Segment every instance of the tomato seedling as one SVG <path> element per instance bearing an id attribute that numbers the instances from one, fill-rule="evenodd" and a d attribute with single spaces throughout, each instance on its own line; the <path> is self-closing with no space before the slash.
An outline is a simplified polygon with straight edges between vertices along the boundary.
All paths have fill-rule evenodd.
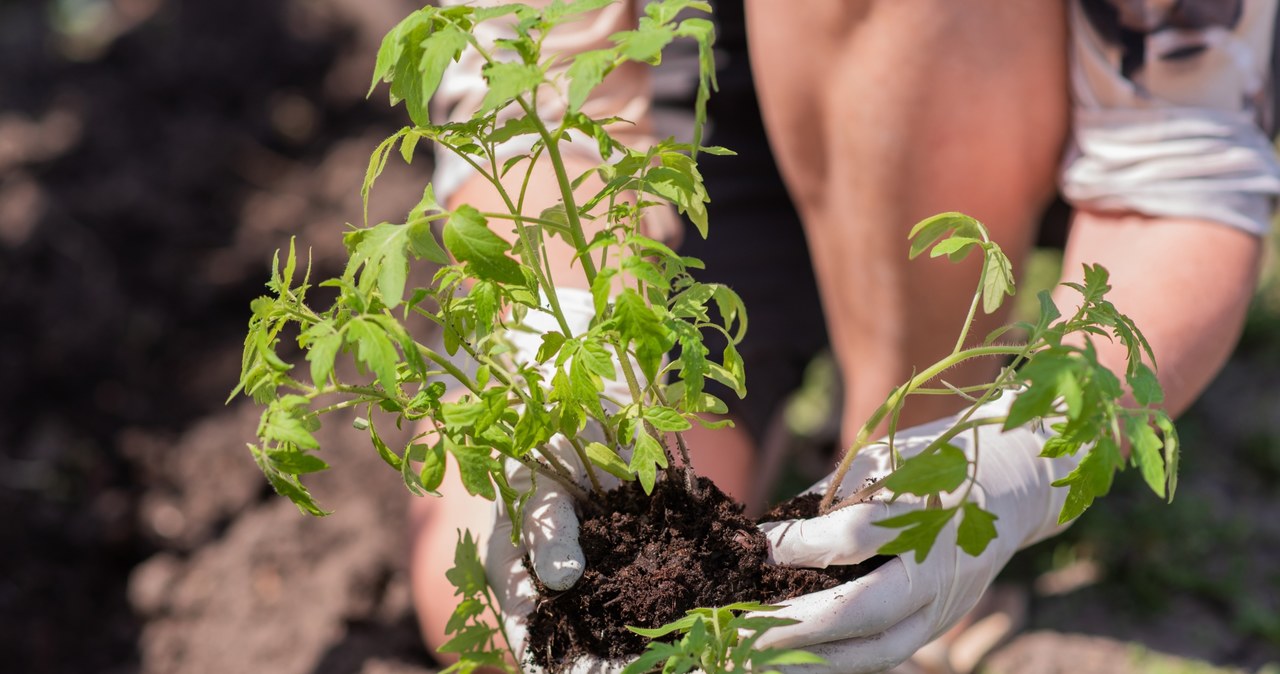
<path id="1" fill-rule="evenodd" d="M 639 483 L 648 494 L 661 479 L 697 489 L 682 432 L 727 409 L 703 384 L 711 379 L 745 395 L 745 371 L 736 346 L 747 329 L 746 308 L 730 287 L 696 281 L 689 272 L 703 264 L 642 233 L 641 219 L 650 207 L 673 205 L 707 236 L 707 199 L 697 155 L 730 151 L 701 145 L 707 100 L 715 86 L 712 22 L 679 13 L 711 11 L 703 1 L 673 0 L 649 3 L 635 29 L 617 33 L 601 48 L 576 54 L 544 53 L 546 36 L 611 0 L 555 1 L 539 10 L 525 5 L 425 7 L 409 15 L 386 36 L 378 53 L 371 91 L 386 81 L 393 106 L 403 102 L 411 122 L 375 148 L 361 190 L 365 204 L 394 150 L 408 163 L 425 140 L 464 160 L 499 195 L 506 209 L 488 212 L 466 204 L 450 209 L 438 202 L 431 184 L 402 223 L 363 224 L 343 236 L 349 259 L 343 275 L 316 283 L 300 266 L 294 244 L 272 269 L 268 295 L 254 300 L 238 388 L 265 406 L 251 453 L 274 488 L 310 515 L 326 514 L 299 478 L 327 467 L 314 434 L 325 414 L 357 406 L 367 410 L 357 426 L 414 495 L 438 493 L 451 455 L 467 492 L 503 503 L 517 526 L 526 494 L 510 486 L 503 463 L 516 461 L 541 479 L 554 480 L 585 504 L 602 497 L 602 474 Z M 950 212 L 924 221 L 913 230 L 910 253 L 962 258 L 976 250 L 984 258 L 978 288 L 953 352 L 891 392 L 850 447 L 821 503 L 823 511 L 841 507 L 882 489 L 934 497 L 972 488 L 973 462 L 946 440 L 979 424 L 1021 425 L 1042 418 L 1059 432 L 1045 452 L 1088 454 L 1064 484 L 1072 490 L 1061 519 L 1072 519 L 1108 489 L 1126 441 L 1145 479 L 1159 495 L 1173 496 L 1177 436 L 1159 404 L 1160 388 L 1144 359 L 1152 355 L 1136 326 L 1106 301 L 1107 273 L 1099 267 L 1087 268 L 1080 309 L 1064 318 L 1044 293 L 1038 322 L 1001 329 L 973 347 L 967 335 L 979 306 L 993 312 L 1015 286 L 1009 261 L 977 220 Z M 626 120 L 585 115 L 583 105 L 611 71 L 629 62 L 656 64 L 668 44 L 677 39 L 695 40 L 701 59 L 693 142 L 666 139 L 641 148 L 621 143 L 613 131 Z M 911 395 L 953 394 L 971 400 L 970 412 L 1005 391 L 1018 392 L 1007 417 L 972 420 L 964 414 L 953 429 L 884 478 L 840 502 L 835 496 L 848 465 L 886 419 L 894 432 L 898 413 Z M 710 672 L 800 662 L 806 655 L 752 651 L 752 641 L 727 637 L 721 628 L 745 626 L 742 606 L 694 610 L 659 636 L 683 635 L 676 645 L 655 645 L 632 671 L 683 657 Z M 464 597 L 449 628 L 464 671 L 483 665 L 506 666 L 499 631 L 480 618 L 495 609 L 471 536 L 460 537 L 456 566 L 449 576 Z M 433 124 L 427 109 L 446 69 L 468 49 L 481 56 L 488 93 L 467 120 Z M 925 516 L 882 523 L 904 531 L 884 552 L 924 557 L 946 519 L 985 517 L 981 507 L 963 500 L 960 506 L 922 510 Z M 571 330 L 547 253 L 549 244 L 572 246 L 580 279 L 591 291 L 594 315 L 585 329 Z M 959 389 L 938 381 L 941 372 L 969 358 L 1006 357 L 1010 363 L 991 384 Z M 1121 406 L 1125 386 L 1099 362 L 1089 340 L 1099 336 L 1120 340 L 1130 351 L 1125 380 L 1138 407 Z M 509 338 L 534 310 L 553 317 L 556 328 L 544 332 L 535 359 L 517 361 Z M 532 214 L 523 207 L 534 172 L 551 170 L 560 196 L 558 205 Z M 390 447 L 378 432 L 380 414 L 422 429 L 403 447 Z M 570 176 L 564 150 L 569 142 L 593 144 L 600 161 L 587 171 Z M 580 483 L 548 445 L 554 436 L 566 437 L 588 478 Z M 295 335 L 309 366 L 303 374 L 276 354 L 284 335 Z M 957 543 L 969 554 L 979 554 L 997 531 L 971 525 Z M 442 347 L 429 346 L 405 326 L 415 314 L 437 325 Z M 408 269 L 415 260 L 438 266 L 430 286 L 410 289 Z M 337 297 L 326 307 L 313 307 L 307 293 L 316 285 L 333 288 Z M 478 25 L 501 21 L 508 37 L 487 42 L 477 37 Z M 558 97 L 565 114 L 548 121 L 537 114 L 546 98 Z M 334 363 L 343 354 L 353 359 L 361 376 L 341 379 Z M 711 354 L 702 337 L 709 330 L 728 336 L 724 351 Z M 626 396 L 602 400 L 606 380 L 625 385 Z M 575 192 L 594 177 L 601 186 L 585 199 Z M 580 436 L 590 423 L 605 441 L 590 443 Z M 446 382 L 463 392 L 455 400 L 445 396 Z M 1026 340 L 1005 341 L 1020 326 Z"/>

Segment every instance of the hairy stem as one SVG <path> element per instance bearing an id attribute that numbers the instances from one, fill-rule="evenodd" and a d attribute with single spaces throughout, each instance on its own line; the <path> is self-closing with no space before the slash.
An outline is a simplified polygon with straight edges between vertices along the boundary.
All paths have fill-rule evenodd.
<path id="1" fill-rule="evenodd" d="M 991 417 L 959 423 L 923 450 L 919 455 L 924 455 L 936 451 L 961 432 L 982 426 L 1000 424 L 1004 423 L 1006 417 Z M 888 474 L 878 479 L 838 502 L 826 512 L 838 510 L 848 506 L 863 502 L 883 489 Z"/>
<path id="2" fill-rule="evenodd" d="M 858 433 L 852 445 L 846 452 L 836 469 L 819 505 L 819 512 L 825 513 L 831 509 L 840 486 L 858 452 L 868 443 L 875 430 L 884 419 L 901 400 L 946 370 L 972 358 L 987 356 L 1008 355 L 1022 355 L 1026 347 L 997 346 L 981 346 L 954 352 L 923 371 L 895 390 L 889 397 L 868 419 Z"/>

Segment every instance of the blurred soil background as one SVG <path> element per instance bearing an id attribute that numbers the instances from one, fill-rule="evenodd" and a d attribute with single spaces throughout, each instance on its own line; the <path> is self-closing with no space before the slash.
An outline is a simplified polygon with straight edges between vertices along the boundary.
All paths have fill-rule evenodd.
<path id="1" fill-rule="evenodd" d="M 320 437 L 333 469 L 308 481 L 332 517 L 312 520 L 270 492 L 244 447 L 256 423 L 258 410 L 239 401 L 223 405 L 236 380 L 249 300 L 262 293 L 271 253 L 296 234 L 321 275 L 340 271 L 342 224 L 360 219 L 359 186 L 371 148 L 403 123 L 380 93 L 364 101 L 374 54 L 382 34 L 416 5 L 405 0 L 0 0 L 0 383 L 0 670 L 27 673 L 391 673 L 435 671 L 417 636 L 404 573 L 404 489 L 348 424 L 330 422 Z M 1243 342 L 1232 363 L 1181 426 L 1187 447 L 1178 501 L 1166 507 L 1145 493 L 1132 475 L 1068 533 L 1020 557 L 1005 576 L 1016 614 L 1025 608 L 1025 630 L 986 660 L 992 673 L 1259 671 L 1280 660 L 1280 288 L 1273 274 L 1260 295 Z M 378 185 L 370 219 L 399 221 L 420 194 L 430 169 L 426 152 L 410 168 L 393 161 Z M 818 363 L 791 416 L 796 449 L 823 442 L 830 371 Z M 1051 276 L 1054 256 L 1044 253 L 1031 276 Z"/>

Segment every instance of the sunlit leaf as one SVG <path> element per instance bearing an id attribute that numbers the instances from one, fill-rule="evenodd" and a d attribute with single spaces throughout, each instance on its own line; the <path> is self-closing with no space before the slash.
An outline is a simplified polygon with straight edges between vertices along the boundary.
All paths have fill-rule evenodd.
<path id="1" fill-rule="evenodd" d="M 969 463 L 963 451 L 953 445 L 948 444 L 929 454 L 924 454 L 909 458 L 896 470 L 885 478 L 884 484 L 886 488 L 898 493 L 908 493 L 923 496 L 936 493 L 950 492 L 963 484 L 968 474 Z"/>
<path id="2" fill-rule="evenodd" d="M 874 523 L 878 527 L 897 528 L 904 529 L 896 538 L 882 546 L 878 551 L 879 554 L 892 556 L 913 552 L 916 563 L 923 562 L 929 553 L 942 529 L 956 513 L 955 509 L 923 509 L 912 511 Z"/>
<path id="3" fill-rule="evenodd" d="M 957 544 L 969 555 L 978 556 L 985 550 L 989 543 L 997 537 L 997 531 L 994 522 L 999 518 L 993 513 L 985 510 L 973 502 L 967 502 L 963 505 L 962 519 L 957 529 Z"/>

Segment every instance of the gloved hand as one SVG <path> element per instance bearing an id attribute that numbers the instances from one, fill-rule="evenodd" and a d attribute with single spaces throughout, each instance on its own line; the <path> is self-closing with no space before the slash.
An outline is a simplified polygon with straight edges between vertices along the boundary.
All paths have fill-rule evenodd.
<path id="1" fill-rule="evenodd" d="M 561 484 L 545 478 L 534 480 L 531 472 L 520 463 L 508 460 L 503 468 L 510 486 L 520 492 L 534 491 L 525 505 L 519 546 L 511 544 L 512 522 L 501 500 L 496 501 L 494 527 L 488 539 L 484 557 L 486 573 L 503 615 L 505 632 L 524 672 L 534 670 L 526 654 L 527 616 L 534 610 L 536 591 L 522 560 L 527 551 L 538 579 L 551 590 L 567 590 L 580 578 L 585 568 L 585 559 L 578 542 L 579 522 L 573 506 L 573 498 Z M 528 330 L 513 330 L 508 335 L 517 363 L 532 363 L 542 343 L 542 334 L 560 329 L 557 320 L 548 312 L 529 311 L 523 323 Z M 557 297 L 570 329 L 576 335 L 586 332 L 594 315 L 592 294 L 585 290 L 559 289 Z M 545 446 L 570 472 L 581 487 L 589 488 L 589 480 L 576 452 L 564 436 L 557 434 Z M 621 670 L 625 663 L 614 664 L 596 660 L 581 660 L 569 669 L 572 674 L 602 674 Z M 605 379 L 603 397 L 627 402 L 632 396 L 620 375 L 613 380 Z M 590 421 L 579 435 L 583 444 L 605 439 L 597 423 Z M 596 471 L 601 487 L 608 489 L 618 485 L 618 479 L 603 471 Z M 544 372 L 549 381 L 551 372 Z"/>
<path id="2" fill-rule="evenodd" d="M 975 438 L 980 452 L 976 484 L 970 498 L 996 516 L 997 536 L 980 556 L 974 557 L 956 547 L 957 516 L 943 529 L 925 561 L 916 563 L 913 552 L 893 559 L 869 575 L 838 587 L 789 600 L 769 616 L 799 620 L 796 624 L 768 630 L 759 641 L 759 647 L 803 648 L 828 660 L 829 667 L 803 668 L 807 671 L 855 674 L 881 671 L 903 661 L 954 624 L 975 605 L 992 580 L 1018 549 L 1059 532 L 1057 520 L 1068 490 L 1050 485 L 1068 474 L 1085 454 L 1051 459 L 1038 456 L 1051 432 L 1027 426 L 1002 432 L 997 424 L 964 432 L 951 442 L 973 458 Z M 872 524 L 924 506 L 924 498 L 902 493 L 894 502 L 884 491 L 869 500 L 820 517 L 761 525 L 771 544 L 771 562 L 787 565 L 814 567 L 863 562 L 902 531 Z M 841 492 L 851 493 L 889 472 L 888 447 L 878 444 L 862 449 L 842 483 Z M 914 456 L 953 424 L 950 418 L 899 432 L 894 443 L 905 459 Z M 1006 416 L 1013 395 L 1008 394 L 979 408 L 972 418 Z M 960 494 L 943 495 L 944 506 L 957 505 Z M 829 478 L 815 485 L 810 491 L 824 490 Z"/>

